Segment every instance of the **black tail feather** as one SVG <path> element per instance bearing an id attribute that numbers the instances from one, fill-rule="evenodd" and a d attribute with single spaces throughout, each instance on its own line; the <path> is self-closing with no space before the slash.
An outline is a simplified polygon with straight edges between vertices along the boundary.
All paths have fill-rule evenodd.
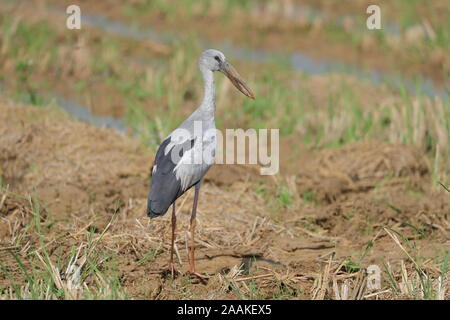
<path id="1" fill-rule="evenodd" d="M 151 218 L 155 218 L 160 217 L 165 215 L 168 209 L 169 208 L 165 208 L 165 210 L 161 208 L 157 205 L 156 201 L 148 200 L 147 211 L 147 216 Z"/>

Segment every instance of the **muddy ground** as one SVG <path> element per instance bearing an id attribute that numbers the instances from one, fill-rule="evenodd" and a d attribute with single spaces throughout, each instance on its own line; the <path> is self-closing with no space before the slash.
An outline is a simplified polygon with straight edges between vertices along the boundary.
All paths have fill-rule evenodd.
<path id="1" fill-rule="evenodd" d="M 114 262 L 113 268 L 106 261 L 99 265 L 105 273 L 114 272 L 131 299 L 170 299 L 189 298 L 212 299 L 265 298 L 336 299 L 336 290 L 346 282 L 355 298 L 414 298 L 405 288 L 395 293 L 390 284 L 388 269 L 383 269 L 382 289 L 371 291 L 364 287 L 365 269 L 370 264 L 388 264 L 396 282 L 404 280 L 403 266 L 406 274 L 413 278 L 415 263 L 434 280 L 440 275 L 440 258 L 449 250 L 450 208 L 449 195 L 444 189 L 431 185 L 428 161 L 413 147 L 383 143 L 374 141 L 352 144 L 341 148 L 310 152 L 298 174 L 263 181 L 254 167 L 231 165 L 216 165 L 208 174 L 200 197 L 196 241 L 197 270 L 212 276 L 207 282 L 200 282 L 183 275 L 187 268 L 188 221 L 193 194 L 189 193 L 178 201 L 177 268 L 182 274 L 173 280 L 160 272 L 168 263 L 170 240 L 170 216 L 152 220 L 145 216 L 146 197 L 153 154 L 136 141 L 112 130 L 94 127 L 71 119 L 56 109 L 18 105 L 3 97 L 0 103 L 0 175 L 3 187 L 0 196 L 0 253 L 2 268 L 0 275 L 0 292 L 4 295 L 13 292 L 12 283 L 24 283 L 26 276 L 14 256 L 20 257 L 26 268 L 43 268 L 34 255 L 45 250 L 53 262 L 69 260 L 71 248 L 82 248 L 91 234 L 97 237 L 96 252 L 107 252 Z M 288 204 L 277 201 L 282 180 L 296 196 Z M 44 231 L 40 234 L 29 226 L 36 217 L 35 208 L 37 202 L 40 208 L 40 224 Z M 88 277 L 84 281 L 89 288 L 93 280 Z"/>

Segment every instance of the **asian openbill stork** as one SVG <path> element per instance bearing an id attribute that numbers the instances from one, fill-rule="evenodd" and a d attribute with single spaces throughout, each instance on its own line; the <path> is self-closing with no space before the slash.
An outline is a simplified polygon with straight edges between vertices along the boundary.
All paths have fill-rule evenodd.
<path id="1" fill-rule="evenodd" d="M 225 74 L 239 91 L 248 97 L 254 99 L 254 95 L 231 64 L 226 60 L 224 54 L 217 50 L 210 49 L 203 52 L 199 60 L 199 68 L 203 76 L 204 84 L 204 96 L 201 104 L 180 126 L 167 136 L 158 148 L 152 168 L 151 186 L 148 197 L 147 215 L 151 218 L 163 216 L 172 204 L 172 234 L 170 258 L 168 270 L 174 275 L 175 270 L 173 260 L 176 223 L 175 201 L 189 189 L 195 186 L 195 192 L 190 223 L 189 269 L 187 273 L 202 278 L 206 277 L 195 271 L 194 250 L 194 236 L 196 221 L 196 211 L 201 183 L 204 176 L 212 165 L 215 155 L 216 142 L 215 111 L 215 93 L 214 72 L 219 71 Z"/>

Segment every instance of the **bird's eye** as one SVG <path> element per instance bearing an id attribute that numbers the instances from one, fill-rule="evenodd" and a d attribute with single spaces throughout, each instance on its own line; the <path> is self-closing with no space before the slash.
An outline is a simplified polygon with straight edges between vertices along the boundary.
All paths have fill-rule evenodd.
<path id="1" fill-rule="evenodd" d="M 220 57 L 216 55 L 215 57 L 214 57 L 217 62 L 221 62 L 220 58 L 218 58 Z"/>

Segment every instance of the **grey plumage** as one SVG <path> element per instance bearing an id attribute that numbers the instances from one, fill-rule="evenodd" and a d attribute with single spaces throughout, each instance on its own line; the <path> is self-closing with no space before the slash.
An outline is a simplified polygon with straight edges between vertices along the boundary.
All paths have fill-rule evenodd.
<path id="1" fill-rule="evenodd" d="M 171 153 L 177 151 L 173 148 L 165 155 L 165 149 L 169 144 L 171 140 L 169 136 L 160 146 L 157 152 L 152 169 L 152 177 L 151 190 L 148 199 L 148 204 L 147 215 L 152 218 L 164 215 L 173 202 L 185 192 L 182 189 L 180 180 L 178 180 L 174 171 L 177 164 L 171 161 Z M 180 151 L 180 156 L 182 156 L 184 152 L 190 150 L 189 146 L 192 148 L 194 140 L 191 140 L 184 144 Z"/>

